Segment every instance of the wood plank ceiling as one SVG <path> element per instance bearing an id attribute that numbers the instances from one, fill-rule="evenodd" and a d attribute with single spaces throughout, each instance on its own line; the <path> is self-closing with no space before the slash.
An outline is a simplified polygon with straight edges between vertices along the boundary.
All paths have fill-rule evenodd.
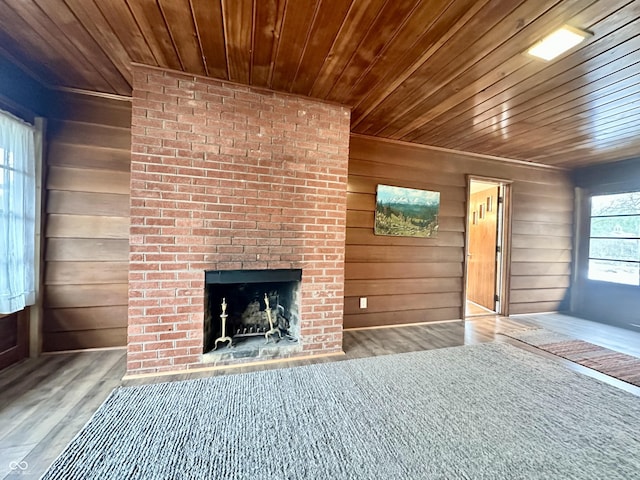
<path id="1" fill-rule="evenodd" d="M 352 108 L 352 132 L 570 168 L 638 156 L 640 149 L 640 1 L 622 0 L 3 0 L 0 4 L 0 52 L 48 85 L 130 96 L 131 61 L 339 102 Z M 576 49 L 551 62 L 536 61 L 522 53 L 535 42 L 565 22 L 594 34 Z"/>

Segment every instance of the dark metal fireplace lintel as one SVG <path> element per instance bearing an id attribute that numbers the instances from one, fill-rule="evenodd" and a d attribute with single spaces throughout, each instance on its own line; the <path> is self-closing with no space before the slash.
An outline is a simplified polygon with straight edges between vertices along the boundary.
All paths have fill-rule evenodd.
<path id="1" fill-rule="evenodd" d="M 205 271 L 205 281 L 206 285 L 215 284 L 254 283 L 279 282 L 301 281 L 302 277 L 302 269 L 268 269 L 266 270 L 225 270 L 221 271 L 217 270 L 213 270 Z"/>

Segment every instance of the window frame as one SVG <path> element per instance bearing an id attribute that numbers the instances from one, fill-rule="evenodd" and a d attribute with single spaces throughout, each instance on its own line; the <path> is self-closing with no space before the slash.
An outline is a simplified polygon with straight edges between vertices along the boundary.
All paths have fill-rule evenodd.
<path id="1" fill-rule="evenodd" d="M 611 237 L 592 236 L 591 232 L 592 228 L 592 219 L 597 218 L 632 217 L 640 218 L 640 213 L 634 214 L 606 215 L 593 215 L 593 197 L 634 193 L 640 194 L 640 186 L 634 185 L 621 188 L 604 188 L 590 189 L 587 193 L 587 200 L 586 205 L 587 209 L 585 217 L 586 222 L 586 247 L 584 256 L 586 268 L 584 270 L 585 280 L 589 282 L 598 282 L 609 285 L 623 288 L 640 289 L 640 251 L 636 260 L 624 260 L 609 258 L 591 257 L 591 244 L 592 240 L 636 240 L 640 243 L 640 232 L 637 236 Z M 590 263 L 593 260 L 607 261 L 634 264 L 638 265 L 638 284 L 632 284 L 623 282 L 599 279 L 594 279 L 589 277 Z"/>

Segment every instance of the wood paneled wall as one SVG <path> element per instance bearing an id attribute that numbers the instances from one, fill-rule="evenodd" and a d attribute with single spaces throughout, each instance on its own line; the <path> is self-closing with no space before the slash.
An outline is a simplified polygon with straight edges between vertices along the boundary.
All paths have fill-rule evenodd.
<path id="1" fill-rule="evenodd" d="M 49 351 L 126 345 L 127 319 L 128 258 L 131 113 L 131 102 L 78 95 L 57 93 L 52 98 L 48 123 L 48 141 L 46 194 L 45 309 L 43 324 L 43 351 Z"/>
<path id="2" fill-rule="evenodd" d="M 462 317 L 463 264 L 465 237 L 466 174 L 512 180 L 512 223 L 509 313 L 513 314 L 552 311 L 562 308 L 567 296 L 570 279 L 573 213 L 573 187 L 567 174 L 562 171 L 499 161 L 418 146 L 353 135 L 351 139 L 348 189 L 345 282 L 345 328 L 458 319 Z M 379 236 L 373 234 L 376 185 L 381 184 L 440 191 L 441 199 L 438 237 L 431 239 Z M 368 309 L 359 309 L 359 297 L 368 297 Z"/>

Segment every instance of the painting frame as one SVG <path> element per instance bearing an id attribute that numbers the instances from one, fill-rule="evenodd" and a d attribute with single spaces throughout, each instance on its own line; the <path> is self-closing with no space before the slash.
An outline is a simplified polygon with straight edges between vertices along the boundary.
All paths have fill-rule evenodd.
<path id="1" fill-rule="evenodd" d="M 374 234 L 384 236 L 414 237 L 421 238 L 437 238 L 439 223 L 440 199 L 440 192 L 436 191 L 416 189 L 412 188 L 378 184 L 376 188 L 376 199 L 374 221 Z"/>

